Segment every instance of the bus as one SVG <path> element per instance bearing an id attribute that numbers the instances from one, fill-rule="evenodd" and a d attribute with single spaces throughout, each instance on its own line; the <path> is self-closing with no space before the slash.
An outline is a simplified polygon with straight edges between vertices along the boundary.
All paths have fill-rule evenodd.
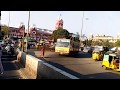
<path id="1" fill-rule="evenodd" d="M 55 52 L 58 53 L 60 54 L 58 55 L 64 54 L 69 55 L 74 54 L 79 52 L 80 44 L 80 40 L 75 38 L 76 37 L 74 37 L 69 39 L 63 38 L 61 38 L 57 39 L 57 41 L 55 47 Z"/>

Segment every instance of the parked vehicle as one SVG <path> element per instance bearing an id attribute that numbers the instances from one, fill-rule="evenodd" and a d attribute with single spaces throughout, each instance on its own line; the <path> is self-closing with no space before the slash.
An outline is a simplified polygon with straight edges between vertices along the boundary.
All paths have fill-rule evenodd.
<path id="1" fill-rule="evenodd" d="M 92 53 L 94 49 L 94 47 L 90 47 L 88 51 L 88 53 Z"/>

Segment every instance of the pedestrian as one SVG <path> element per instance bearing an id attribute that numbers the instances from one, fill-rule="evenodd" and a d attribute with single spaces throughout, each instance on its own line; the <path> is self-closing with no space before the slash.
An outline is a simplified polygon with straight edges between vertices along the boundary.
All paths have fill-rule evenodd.
<path id="1" fill-rule="evenodd" d="M 1 59 L 2 54 L 2 50 L 1 49 L 2 49 L 0 45 L 0 75 L 1 74 L 3 74 L 3 70 L 4 71 Z"/>
<path id="2" fill-rule="evenodd" d="M 42 56 L 44 59 L 45 49 L 45 45 L 43 43 L 43 46 L 41 50 Z"/>

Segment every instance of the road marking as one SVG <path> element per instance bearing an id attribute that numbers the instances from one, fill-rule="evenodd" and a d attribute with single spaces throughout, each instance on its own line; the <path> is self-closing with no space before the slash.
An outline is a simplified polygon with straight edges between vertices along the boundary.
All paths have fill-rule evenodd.
<path id="1" fill-rule="evenodd" d="M 54 66 L 47 63 L 42 63 L 49 67 L 53 69 L 66 76 L 70 78 L 71 79 L 81 79 L 77 77 L 66 72 Z"/>

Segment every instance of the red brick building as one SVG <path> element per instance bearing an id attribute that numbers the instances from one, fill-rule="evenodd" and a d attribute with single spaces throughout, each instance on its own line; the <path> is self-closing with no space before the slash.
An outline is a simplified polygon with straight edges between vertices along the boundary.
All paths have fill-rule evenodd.
<path id="1" fill-rule="evenodd" d="M 36 40 L 43 39 L 49 40 L 49 35 L 50 37 L 53 31 L 51 30 L 38 28 L 33 27 L 35 28 L 31 28 L 29 32 L 29 36 L 34 39 Z"/>
<path id="2" fill-rule="evenodd" d="M 44 39 L 48 41 L 51 41 L 49 37 L 49 35 L 50 37 L 53 31 L 52 30 L 44 29 L 34 27 L 29 29 L 31 30 L 28 32 L 29 36 L 30 37 L 38 41 L 40 39 Z M 20 27 L 19 28 L 11 27 L 10 27 L 10 36 L 13 37 L 17 38 L 22 39 L 23 35 L 23 33 L 24 31 L 22 30 L 25 30 Z M 26 29 L 25 32 L 26 34 Z"/>

